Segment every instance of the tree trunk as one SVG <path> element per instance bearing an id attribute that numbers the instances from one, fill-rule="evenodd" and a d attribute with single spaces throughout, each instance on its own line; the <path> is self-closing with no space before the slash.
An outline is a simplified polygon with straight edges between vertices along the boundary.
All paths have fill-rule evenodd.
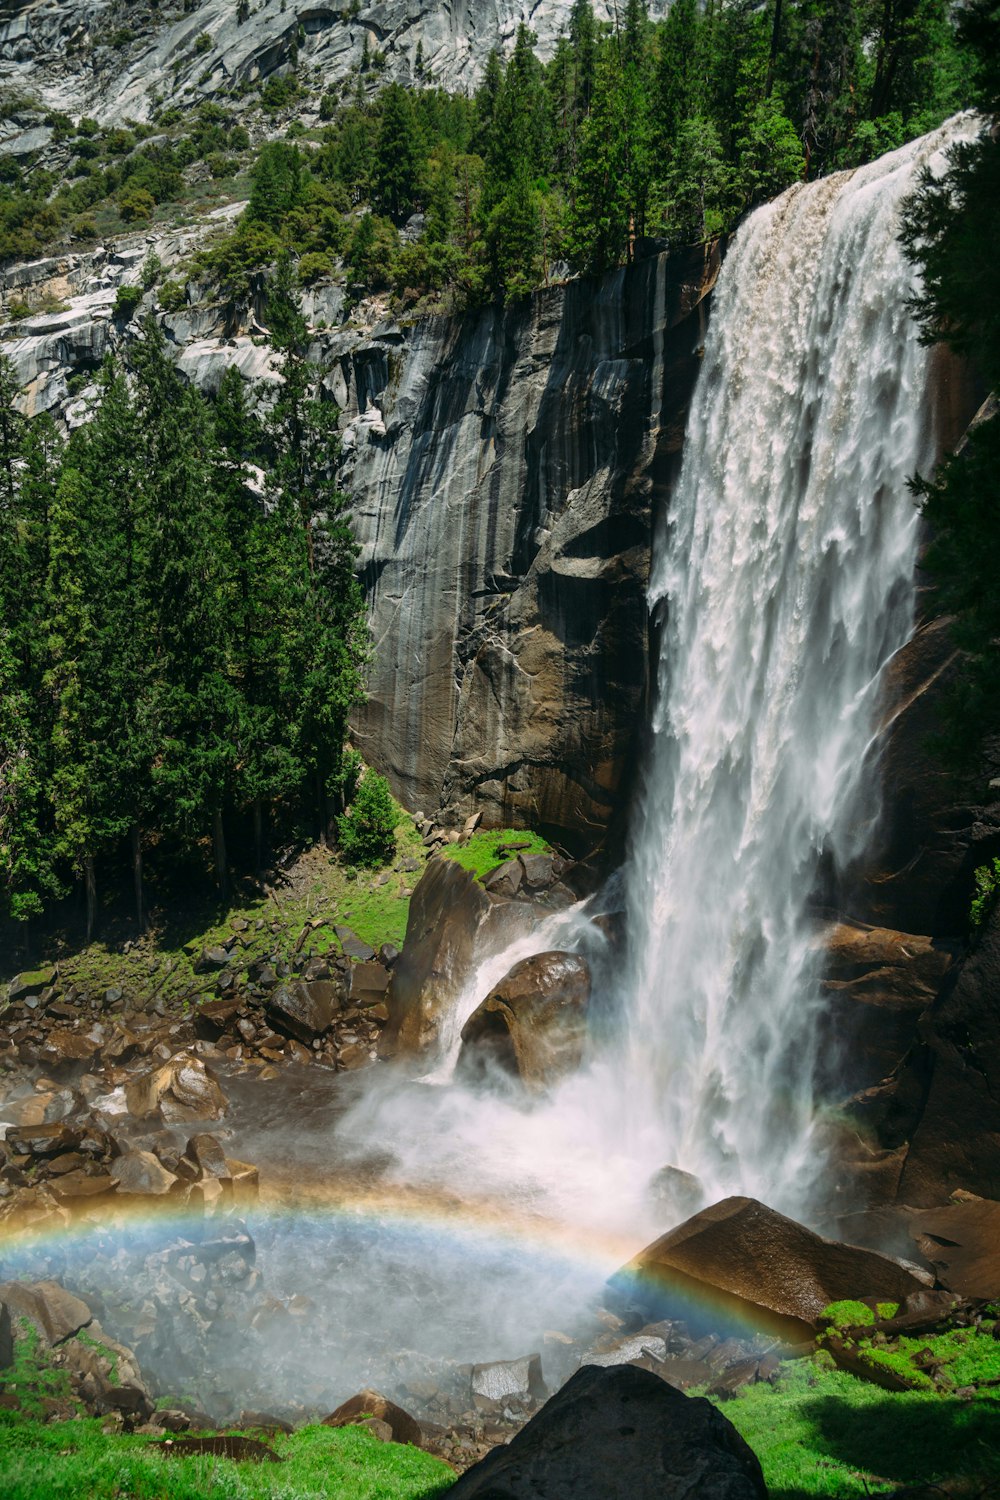
<path id="1" fill-rule="evenodd" d="M 213 846 L 217 880 L 221 897 L 226 900 L 228 893 L 228 879 L 225 837 L 221 810 L 217 809 L 213 814 Z"/>
<path id="2" fill-rule="evenodd" d="M 319 825 L 319 841 L 324 847 L 328 845 L 328 809 L 324 778 L 321 772 L 317 772 L 316 779 L 316 794 Z"/>
<path id="3" fill-rule="evenodd" d="M 97 906 L 97 892 L 95 862 L 93 856 L 87 856 L 84 860 L 84 878 L 86 905 L 86 944 L 90 944 L 96 926 Z"/>
<path id="4" fill-rule="evenodd" d="M 253 804 L 253 821 L 255 856 L 255 872 L 259 878 L 263 867 L 263 811 L 261 799 L 255 798 Z"/>
<path id="5" fill-rule="evenodd" d="M 135 912 L 138 929 L 140 933 L 145 932 L 145 920 L 143 896 L 143 869 L 141 835 L 138 824 L 133 824 L 131 831 L 133 886 Z"/>

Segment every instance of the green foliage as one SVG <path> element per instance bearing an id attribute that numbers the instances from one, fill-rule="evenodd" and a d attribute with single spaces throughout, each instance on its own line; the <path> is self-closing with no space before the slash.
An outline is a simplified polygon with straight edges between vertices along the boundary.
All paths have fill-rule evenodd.
<path id="1" fill-rule="evenodd" d="M 4 911 L 22 922 L 40 916 L 74 879 L 85 882 L 89 926 L 96 918 L 96 864 L 128 844 L 134 857 L 146 829 L 191 859 L 210 835 L 218 884 L 226 886 L 225 820 L 248 819 L 255 831 L 257 867 L 269 818 L 311 815 L 325 833 L 342 768 L 348 716 L 359 695 L 367 642 L 346 503 L 333 484 L 337 412 L 317 394 L 317 375 L 294 347 L 299 318 L 286 262 L 277 279 L 278 309 L 285 308 L 285 379 L 262 422 L 235 370 L 228 373 L 213 406 L 182 381 L 165 353 L 163 334 L 150 318 L 133 350 L 131 378 L 109 365 L 91 423 L 75 432 L 64 452 L 48 418 L 26 422 L 18 414 L 9 366 L 0 362 L 0 840 Z M 256 475 L 266 473 L 266 505 Z"/>
<path id="2" fill-rule="evenodd" d="M 1000 1462 L 993 1437 L 994 1405 L 988 1390 L 978 1399 L 969 1400 L 928 1390 L 894 1395 L 838 1370 L 825 1368 L 819 1358 L 782 1365 L 778 1383 L 746 1387 L 723 1410 L 759 1458 L 770 1494 L 801 1497 L 830 1496 L 842 1500 L 964 1477 L 988 1480 L 1000 1474 Z M 955 1349 L 978 1350 L 998 1361 L 997 1345 L 988 1332 Z M 952 1367 L 956 1389 L 969 1369 L 956 1362 Z"/>
<path id="3" fill-rule="evenodd" d="M 117 292 L 112 311 L 113 318 L 129 321 L 134 315 L 143 298 L 143 290 L 141 286 L 120 286 Z"/>
<path id="4" fill-rule="evenodd" d="M 351 804 L 337 822 L 339 849 L 345 861 L 365 867 L 383 865 L 391 859 L 395 851 L 394 833 L 400 818 L 400 811 L 392 796 L 387 780 L 373 769 L 367 769 L 356 790 Z"/>
<path id="5" fill-rule="evenodd" d="M 975 931 L 982 927 L 994 908 L 1000 895 L 1000 857 L 995 857 L 990 865 L 984 865 L 977 868 L 974 875 L 974 894 L 970 908 L 970 927 Z"/>
<path id="6" fill-rule="evenodd" d="M 151 193 L 142 187 L 130 182 L 119 192 L 118 203 L 121 216 L 126 223 L 139 224 L 149 222 L 155 209 L 156 201 Z"/>
<path id="7" fill-rule="evenodd" d="M 187 303 L 186 287 L 181 281 L 169 279 L 161 283 L 157 295 L 160 307 L 166 312 L 176 312 L 181 310 Z"/>
<path id="8" fill-rule="evenodd" d="M 123 1495 L 155 1497 L 159 1500 L 309 1500 L 321 1494 L 331 1500 L 426 1500 L 447 1490 L 454 1483 L 454 1472 L 439 1460 L 411 1446 L 382 1442 L 361 1428 L 306 1427 L 288 1437 L 280 1435 L 269 1441 L 284 1461 L 280 1464 L 236 1463 L 212 1457 L 184 1458 L 162 1456 L 148 1438 L 106 1435 L 97 1419 L 47 1425 L 16 1412 L 0 1411 L 0 1469 L 5 1500 L 72 1500 L 85 1494 L 89 1500 L 114 1500 Z"/>

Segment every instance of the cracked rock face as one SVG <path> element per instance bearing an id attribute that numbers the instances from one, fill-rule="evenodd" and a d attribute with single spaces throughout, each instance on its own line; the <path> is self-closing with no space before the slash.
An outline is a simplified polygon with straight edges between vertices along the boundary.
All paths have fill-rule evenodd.
<path id="1" fill-rule="evenodd" d="M 325 88 L 340 84 L 359 65 L 365 45 L 385 55 L 381 79 L 413 80 L 463 92 L 475 87 L 492 47 L 509 53 L 522 20 L 536 32 L 540 57 L 550 57 L 557 37 L 567 26 L 572 0 L 440 0 L 387 0 L 352 11 L 347 0 L 251 0 L 249 17 L 241 23 L 235 0 L 204 0 L 186 14 L 179 2 L 154 5 L 148 0 L 9 0 L 0 6 L 0 76 L 31 85 L 48 108 L 95 115 L 108 122 L 148 119 L 156 100 L 194 105 L 244 81 L 251 83 L 288 69 L 296 58 L 299 70 L 312 70 Z M 600 19 L 614 20 L 613 0 L 596 0 L 595 9 Z M 668 0 L 654 0 L 651 10 L 655 17 L 666 12 Z"/>
<path id="2" fill-rule="evenodd" d="M 402 347 L 376 337 L 352 356 L 347 406 L 364 414 L 349 427 L 344 485 L 351 495 L 376 648 L 367 702 L 356 723 L 357 743 L 408 805 L 455 824 L 476 810 L 493 826 L 548 826 L 577 849 L 597 843 L 622 805 L 646 688 L 648 618 L 645 598 L 654 516 L 664 504 L 681 442 L 686 407 L 697 368 L 705 299 L 718 269 L 715 255 L 701 250 L 677 258 L 655 257 L 599 280 L 552 288 L 515 307 L 463 320 L 429 319 L 416 325 Z"/>

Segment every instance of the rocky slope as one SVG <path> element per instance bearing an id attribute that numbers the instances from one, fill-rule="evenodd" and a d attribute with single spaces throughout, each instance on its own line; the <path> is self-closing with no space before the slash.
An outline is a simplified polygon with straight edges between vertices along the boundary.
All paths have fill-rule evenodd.
<path id="1" fill-rule="evenodd" d="M 536 33 L 542 58 L 549 56 L 559 33 L 568 23 L 570 0 L 449 0 L 429 6 L 418 0 L 388 0 L 372 5 L 336 0 L 251 0 L 245 21 L 235 0 L 154 4 L 147 0 L 9 0 L 0 7 L 0 78 L 35 92 L 48 108 L 93 115 L 105 122 L 148 119 L 157 102 L 196 103 L 297 66 L 315 71 L 327 88 L 343 83 L 360 64 L 365 47 L 384 58 L 379 77 L 430 82 L 452 90 L 468 90 L 476 85 L 491 49 L 510 50 L 522 20 Z M 612 0 L 598 0 L 594 8 L 600 19 L 615 20 Z M 666 0 L 653 0 L 653 16 L 666 12 Z M 18 134 L 16 119 L 4 134 Z"/>

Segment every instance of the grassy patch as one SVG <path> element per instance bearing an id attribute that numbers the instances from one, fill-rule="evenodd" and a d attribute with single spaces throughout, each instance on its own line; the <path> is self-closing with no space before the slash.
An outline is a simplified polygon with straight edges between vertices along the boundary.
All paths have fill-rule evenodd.
<path id="1" fill-rule="evenodd" d="M 1000 1399 L 986 1391 L 969 1400 L 933 1392 L 890 1394 L 841 1371 L 823 1368 L 822 1360 L 785 1364 L 776 1387 L 763 1384 L 749 1388 L 721 1408 L 759 1457 L 772 1500 L 817 1496 L 849 1497 L 889 1491 L 902 1485 L 925 1484 L 961 1476 L 1000 1478 Z M 988 1334 L 978 1336 L 979 1345 L 995 1344 Z M 954 1339 L 954 1335 L 944 1335 L 927 1343 Z M 969 1333 L 969 1348 L 977 1336 Z"/>
<path id="2" fill-rule="evenodd" d="M 12 1364 L 0 1374 L 0 1394 L 15 1394 L 25 1413 L 31 1417 L 40 1417 L 45 1413 L 47 1401 L 70 1402 L 72 1394 L 69 1371 L 54 1367 L 49 1349 L 42 1341 L 38 1331 L 31 1322 L 23 1318 L 16 1318 L 14 1326 L 14 1347 Z M 3 1467 L 0 1461 L 0 1479 L 3 1479 Z"/>
<path id="3" fill-rule="evenodd" d="M 542 836 L 531 831 L 506 829 L 476 832 L 465 845 L 446 845 L 442 852 L 478 877 L 485 875 L 509 856 L 498 852 L 503 846 L 513 845 L 526 846 L 518 849 L 519 853 L 534 854 L 551 852 L 550 846 Z"/>
<path id="4" fill-rule="evenodd" d="M 380 1442 L 365 1430 L 312 1427 L 268 1442 L 284 1461 L 280 1463 L 237 1463 L 216 1457 L 174 1458 L 163 1455 L 148 1438 L 106 1435 L 97 1419 L 45 1425 L 14 1413 L 0 1411 L 0 1488 L 6 1500 L 114 1500 L 125 1495 L 141 1500 L 354 1500 L 422 1500 L 446 1492 L 455 1477 L 444 1463 L 412 1447 Z"/>

